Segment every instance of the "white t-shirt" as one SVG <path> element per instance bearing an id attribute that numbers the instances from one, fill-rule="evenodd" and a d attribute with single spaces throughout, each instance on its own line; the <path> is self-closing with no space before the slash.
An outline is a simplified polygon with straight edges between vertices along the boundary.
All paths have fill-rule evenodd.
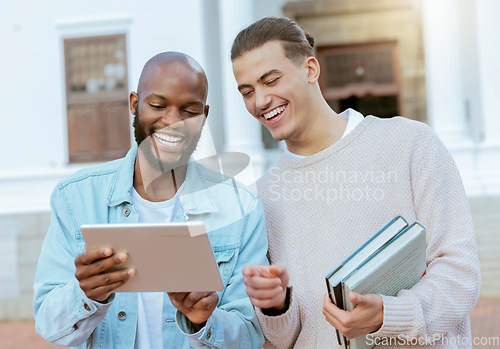
<path id="1" fill-rule="evenodd" d="M 348 134 L 363 120 L 363 116 L 361 114 L 357 113 L 350 113 L 350 109 L 348 109 L 343 112 L 337 115 L 348 120 L 345 131 L 344 132 L 341 138 L 342 139 L 343 138 Z M 305 156 L 296 154 L 289 151 L 288 148 L 285 148 L 284 152 L 289 158 L 294 159 L 299 159 L 307 157 Z"/>
<path id="2" fill-rule="evenodd" d="M 135 349 L 154 349 L 163 347 L 162 326 L 162 313 L 165 293 L 161 292 L 142 292 L 138 294 L 138 318 L 135 345 Z M 139 223 L 154 223 L 171 222 L 175 215 L 180 204 L 179 196 L 182 188 L 182 185 L 176 195 L 170 200 L 159 202 L 153 202 L 146 200 L 139 195 L 136 190 L 132 186 L 132 193 L 133 203 L 138 213 Z"/>

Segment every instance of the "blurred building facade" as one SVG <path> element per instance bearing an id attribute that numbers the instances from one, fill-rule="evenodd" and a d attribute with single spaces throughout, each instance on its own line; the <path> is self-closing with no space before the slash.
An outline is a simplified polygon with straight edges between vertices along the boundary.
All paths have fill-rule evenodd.
<path id="1" fill-rule="evenodd" d="M 50 220 L 49 196 L 57 182 L 80 168 L 122 156 L 134 141 L 128 104 L 128 93 L 135 89 L 144 62 L 158 52 L 173 50 L 188 53 L 201 63 L 208 74 L 210 114 L 207 128 L 198 151 L 200 157 L 223 151 L 240 151 L 251 155 L 254 175 L 259 176 L 280 155 L 283 145 L 275 142 L 246 111 L 233 78 L 229 56 L 231 42 L 238 31 L 258 18 L 285 15 L 294 19 L 316 38 L 317 55 L 322 67 L 321 88 L 332 108 L 338 112 L 350 107 L 382 117 L 401 115 L 430 124 L 449 148 L 461 172 L 473 208 L 483 271 L 483 296 L 498 296 L 500 287 L 498 270 L 499 260 L 491 246 L 500 246 L 497 211 L 500 201 L 500 118 L 496 117 L 496 106 L 500 100 L 500 36 L 492 34 L 500 32 L 494 13 L 500 13 L 500 3 L 495 0 L 227 0 L 143 1 L 140 5 L 131 1 L 88 1 L 84 3 L 56 0 L 40 3 L 34 0 L 8 1 L 0 15 L 0 43 L 4 50 L 0 60 L 0 73 L 3 82 L 1 98 L 4 113 L 0 115 L 2 131 L 0 154 L 0 321 L 31 318 L 32 284 L 39 251 Z"/>

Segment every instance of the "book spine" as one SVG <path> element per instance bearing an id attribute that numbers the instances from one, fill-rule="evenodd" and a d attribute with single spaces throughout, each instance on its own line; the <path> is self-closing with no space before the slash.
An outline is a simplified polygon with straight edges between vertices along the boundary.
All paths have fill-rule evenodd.
<path id="1" fill-rule="evenodd" d="M 333 304 L 337 304 L 336 302 L 334 293 L 332 292 L 332 288 L 328 279 L 329 278 L 325 278 L 326 283 L 328 291 L 329 297 Z M 339 330 L 337 329 L 335 329 L 337 337 L 338 344 L 342 346 L 343 344 L 341 340 L 341 336 Z"/>

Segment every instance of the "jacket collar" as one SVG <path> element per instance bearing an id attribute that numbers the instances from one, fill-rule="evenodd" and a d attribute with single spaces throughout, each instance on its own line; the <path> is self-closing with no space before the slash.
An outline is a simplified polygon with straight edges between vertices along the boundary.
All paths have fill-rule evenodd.
<path id="1" fill-rule="evenodd" d="M 214 195 L 214 190 L 216 187 L 211 185 L 207 179 L 207 169 L 198 163 L 191 161 L 188 165 L 184 187 L 180 197 L 181 205 L 181 211 L 187 214 L 199 214 L 215 212 L 219 212 Z M 121 159 L 121 165 L 118 170 L 111 183 L 108 196 L 108 206 L 116 206 L 125 202 L 132 203 L 132 199 L 131 190 L 133 185 L 133 181 L 135 160 L 137 153 L 137 144 L 134 144 L 123 159 Z"/>
<path id="2" fill-rule="evenodd" d="M 137 144 L 135 143 L 123 159 L 120 160 L 120 165 L 110 185 L 108 197 L 108 206 L 116 206 L 125 202 L 132 203 L 131 189 L 133 184 L 134 168 L 137 151 Z"/>

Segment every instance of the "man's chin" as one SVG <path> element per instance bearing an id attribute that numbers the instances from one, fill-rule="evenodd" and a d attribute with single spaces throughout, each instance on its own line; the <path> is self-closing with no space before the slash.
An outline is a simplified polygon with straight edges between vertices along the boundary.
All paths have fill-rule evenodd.
<path id="1" fill-rule="evenodd" d="M 153 156 L 149 157 L 145 156 L 148 164 L 153 170 L 163 172 L 168 172 L 179 168 L 184 166 L 188 164 L 190 158 L 189 156 L 179 157 L 161 157 L 159 158 L 153 155 Z"/>
<path id="2" fill-rule="evenodd" d="M 286 139 L 285 134 L 283 131 L 284 130 L 273 129 L 264 124 L 264 125 L 269 132 L 273 138 L 273 139 L 277 141 L 281 141 Z"/>
<path id="3" fill-rule="evenodd" d="M 279 141 L 285 140 L 286 137 L 285 137 L 283 133 L 279 132 L 270 132 L 270 133 L 274 140 Z"/>
<path id="4" fill-rule="evenodd" d="M 190 159 L 189 157 L 185 158 L 181 158 L 176 160 L 175 159 L 169 160 L 164 159 L 160 159 L 159 163 L 161 164 L 161 167 L 164 172 L 177 169 L 186 165 L 187 165 Z"/>
<path id="5" fill-rule="evenodd" d="M 162 169 L 164 172 L 179 168 L 187 165 L 190 160 L 191 156 L 194 151 L 194 147 L 184 147 L 177 152 L 159 151 L 159 159 L 155 153 L 154 157 L 157 163 L 161 164 Z"/>

